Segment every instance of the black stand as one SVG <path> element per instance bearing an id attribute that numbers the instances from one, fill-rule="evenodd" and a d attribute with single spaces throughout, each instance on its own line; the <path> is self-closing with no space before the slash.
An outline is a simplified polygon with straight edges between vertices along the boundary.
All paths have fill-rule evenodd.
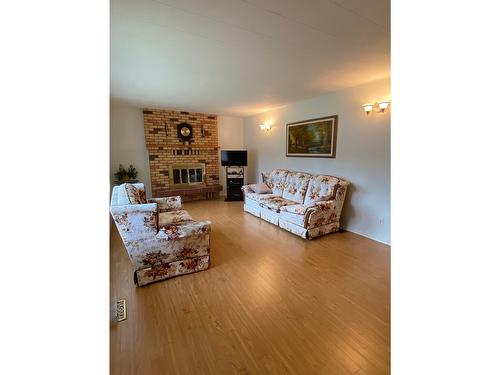
<path id="1" fill-rule="evenodd" d="M 244 196 L 243 192 L 241 189 L 244 184 L 244 166 L 230 166 L 226 168 L 226 196 L 225 201 L 244 201 Z"/>

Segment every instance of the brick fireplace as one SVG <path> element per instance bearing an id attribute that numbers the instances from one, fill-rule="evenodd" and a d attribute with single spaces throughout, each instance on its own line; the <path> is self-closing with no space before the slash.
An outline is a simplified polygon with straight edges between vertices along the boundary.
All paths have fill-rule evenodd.
<path id="1" fill-rule="evenodd" d="M 153 197 L 157 197 L 173 195 L 180 195 L 184 198 L 194 198 L 205 197 L 209 191 L 212 196 L 221 189 L 219 182 L 219 152 L 217 122 L 217 115 L 211 114 L 145 108 L 143 112 L 145 138 L 148 151 L 152 193 Z M 192 129 L 192 138 L 188 141 L 179 138 L 178 127 L 182 124 L 189 124 Z"/>

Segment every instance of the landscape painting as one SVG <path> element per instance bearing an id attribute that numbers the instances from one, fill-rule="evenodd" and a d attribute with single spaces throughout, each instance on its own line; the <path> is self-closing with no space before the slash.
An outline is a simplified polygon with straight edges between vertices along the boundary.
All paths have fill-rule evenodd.
<path id="1" fill-rule="evenodd" d="M 328 117 L 320 118 L 287 124 L 287 149 L 286 156 L 295 157 L 325 157 L 334 158 L 336 153 L 336 143 L 337 123 L 338 115 Z"/>

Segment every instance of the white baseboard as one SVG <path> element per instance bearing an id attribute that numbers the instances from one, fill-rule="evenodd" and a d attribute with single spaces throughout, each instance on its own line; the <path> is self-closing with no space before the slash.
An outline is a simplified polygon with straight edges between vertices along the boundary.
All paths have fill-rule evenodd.
<path id="1" fill-rule="evenodd" d="M 364 233 L 363 233 L 341 226 L 340 229 L 357 234 L 375 241 L 378 242 L 382 243 L 386 245 L 391 246 L 391 244 L 389 243 L 373 237 Z"/>

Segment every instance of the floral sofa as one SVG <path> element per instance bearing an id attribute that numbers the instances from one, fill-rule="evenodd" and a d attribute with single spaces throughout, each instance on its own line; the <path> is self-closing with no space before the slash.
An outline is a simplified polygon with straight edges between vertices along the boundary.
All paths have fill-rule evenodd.
<path id="1" fill-rule="evenodd" d="M 340 226 L 339 221 L 346 192 L 349 182 L 341 178 L 325 175 L 320 175 L 291 171 L 284 169 L 274 169 L 268 174 L 263 174 L 263 179 L 270 191 L 266 193 L 257 193 L 252 190 L 251 185 L 241 187 L 245 194 L 244 210 L 303 238 L 310 239 L 326 234 L 338 231 Z"/>
<path id="2" fill-rule="evenodd" d="M 113 188 L 111 202 L 110 211 L 117 227 L 135 270 L 134 275 L 134 282 L 140 286 L 175 276 L 208 269 L 210 257 L 210 241 L 211 221 L 194 221 L 186 210 L 182 209 L 180 197 L 154 198 L 146 201 L 143 183 L 123 184 Z"/>

